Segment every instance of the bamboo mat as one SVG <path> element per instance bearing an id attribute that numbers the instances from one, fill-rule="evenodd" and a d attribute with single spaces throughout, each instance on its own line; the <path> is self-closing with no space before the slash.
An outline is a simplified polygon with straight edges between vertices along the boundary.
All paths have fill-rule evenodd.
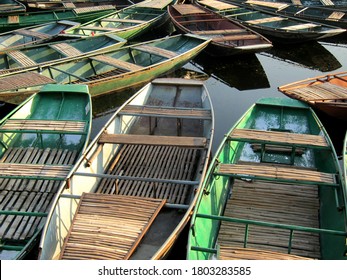
<path id="1" fill-rule="evenodd" d="M 7 210 L 29 212 L 33 212 L 48 213 L 55 195 L 61 185 L 61 181 L 24 179 L 20 179 L 0 178 L 0 210 Z M 12 148 L 7 150 L 0 160 L 0 163 L 44 164 L 51 164 L 70 165 L 74 163 L 77 157 L 77 152 L 59 149 L 17 148 Z M 25 240 L 31 238 L 38 227 L 44 222 L 45 218 L 39 217 L 20 216 L 10 215 L 1 215 L 0 220 L 0 233 L 1 239 L 18 240 Z"/>
<path id="2" fill-rule="evenodd" d="M 318 187 L 310 187 L 299 185 L 291 185 L 254 181 L 250 183 L 240 180 L 235 180 L 233 187 L 231 199 L 227 203 L 224 216 L 243 219 L 248 219 L 273 223 L 300 226 L 306 227 L 319 228 L 319 208 Z M 287 254 L 290 230 L 253 225 L 249 225 L 249 230 L 247 247 L 253 249 L 272 251 L 283 254 Z M 295 231 L 292 246 L 291 254 L 311 258 L 320 258 L 320 248 L 319 235 L 314 233 Z M 222 222 L 220 230 L 218 242 L 221 247 L 243 248 L 245 229 L 245 225 L 241 224 Z"/>
<path id="3" fill-rule="evenodd" d="M 66 260 L 72 260 L 76 259 L 81 260 L 120 260 L 129 259 L 139 243 L 165 203 L 165 200 L 132 197 L 128 196 L 110 195 L 90 193 L 84 193 L 81 199 L 71 227 L 68 235 L 64 243 L 60 258 Z"/>
<path id="4" fill-rule="evenodd" d="M 246 248 L 241 248 L 222 246 L 224 247 L 220 247 L 220 258 L 218 259 L 225 260 L 308 260 L 312 258 L 307 258 L 290 254 L 286 254 L 270 251 L 261 250 Z"/>
<path id="5" fill-rule="evenodd" d="M 205 155 L 203 150 L 170 146 L 129 145 L 123 145 L 106 174 L 110 174 L 137 177 L 156 178 L 178 180 L 194 180 L 199 169 L 198 163 Z M 180 184 L 159 183 L 138 181 L 125 180 L 103 179 L 100 183 L 96 192 L 101 193 L 127 195 L 145 197 L 151 197 L 163 199 L 167 199 L 167 203 L 182 204 L 188 204 L 190 196 L 192 192 L 192 186 Z"/>

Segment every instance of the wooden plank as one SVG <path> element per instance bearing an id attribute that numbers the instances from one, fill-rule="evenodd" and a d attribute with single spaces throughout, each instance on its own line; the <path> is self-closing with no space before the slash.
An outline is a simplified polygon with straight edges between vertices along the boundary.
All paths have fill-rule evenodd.
<path id="1" fill-rule="evenodd" d="M 103 55 L 100 55 L 96 56 L 90 57 L 94 60 L 119 68 L 128 71 L 137 71 L 143 69 L 143 67 L 139 65 L 125 61 L 118 59 L 117 59 Z"/>
<path id="2" fill-rule="evenodd" d="M 207 6 L 214 8 L 217 10 L 224 10 L 228 9 L 239 8 L 238 6 L 223 2 L 212 0 L 203 0 L 198 2 L 200 3 Z"/>
<path id="3" fill-rule="evenodd" d="M 335 11 L 330 14 L 327 18 L 327 19 L 331 20 L 335 20 L 337 21 L 341 19 L 345 16 L 345 13 L 343 12 Z"/>
<path id="4" fill-rule="evenodd" d="M 245 21 L 249 24 L 254 24 L 254 25 L 266 23 L 275 22 L 285 20 L 285 18 L 276 16 L 277 17 L 270 17 L 258 19 Z"/>
<path id="5" fill-rule="evenodd" d="M 260 250 L 249 248 L 236 247 L 224 246 L 220 246 L 218 254 L 218 259 L 223 260 L 309 260 L 313 258 L 308 258 L 300 256 L 290 254 L 286 254 L 273 251 Z"/>
<path id="6" fill-rule="evenodd" d="M 156 9 L 161 10 L 167 7 L 172 1 L 170 0 L 152 0 L 150 1 L 144 1 L 137 4 L 136 3 L 136 7 L 140 7 Z"/>
<path id="7" fill-rule="evenodd" d="M 210 119 L 211 119 L 211 111 L 198 108 L 175 108 L 169 107 L 171 108 L 151 106 L 146 106 L 126 105 L 118 114 L 125 115 L 146 116 L 161 117 L 184 118 Z"/>
<path id="8" fill-rule="evenodd" d="M 6 77 L 6 76 L 0 79 L 0 91 L 14 90 L 15 89 L 26 88 L 36 86 L 40 86 L 42 85 L 56 83 L 56 81 L 55 80 L 45 76 L 38 74 L 40 73 L 30 72 L 24 72 L 26 73 L 22 73 Z"/>
<path id="9" fill-rule="evenodd" d="M 281 29 L 286 30 L 296 30 L 307 29 L 314 28 L 318 26 L 319 26 L 319 25 L 312 23 L 306 23 L 304 24 L 300 24 L 286 27 L 282 27 Z"/>
<path id="10" fill-rule="evenodd" d="M 142 24 L 147 22 L 143 20 L 139 20 L 124 18 L 104 18 L 100 21 L 105 22 L 114 22 L 125 23 L 138 24 Z"/>
<path id="11" fill-rule="evenodd" d="M 86 122 L 80 121 L 51 120 L 43 120 L 21 119 L 9 119 L 0 127 L 0 131 L 7 132 L 5 131 L 18 132 L 38 131 L 47 133 L 51 131 L 51 132 L 64 133 L 83 133 L 85 130 Z"/>
<path id="12" fill-rule="evenodd" d="M 167 58 L 172 58 L 178 56 L 178 53 L 168 50 L 153 46 L 147 45 L 138 45 L 140 46 L 132 47 L 132 49 L 141 51 L 146 52 L 150 54 L 157 55 Z"/>
<path id="13" fill-rule="evenodd" d="M 60 43 L 56 44 L 52 44 L 48 46 L 50 47 L 66 57 L 72 57 L 82 55 L 83 53 L 77 49 L 67 43 Z"/>
<path id="14" fill-rule="evenodd" d="M 256 40 L 260 38 L 258 35 L 252 34 L 246 34 L 242 35 L 232 35 L 219 37 L 213 38 L 213 41 L 217 42 L 230 41 L 250 40 Z"/>
<path id="15" fill-rule="evenodd" d="M 184 15 L 192 15 L 196 14 L 199 15 L 203 14 L 207 14 L 207 12 L 206 11 L 202 9 L 197 6 L 196 6 L 189 4 L 182 4 L 178 5 L 173 5 L 173 7 L 179 14 Z"/>
<path id="16" fill-rule="evenodd" d="M 6 54 L 22 66 L 26 67 L 27 66 L 35 66 L 36 64 L 37 63 L 20 51 L 18 51 L 14 50 L 16 51 L 11 51 Z"/>
<path id="17" fill-rule="evenodd" d="M 42 39 L 48 39 L 53 36 L 49 35 L 39 32 L 31 30 L 22 29 L 18 29 L 13 31 L 14 33 L 19 35 L 31 37 Z"/>
<path id="18" fill-rule="evenodd" d="M 142 145 L 162 145 L 175 146 L 186 147 L 205 148 L 207 143 L 206 138 L 202 137 L 195 137 L 173 136 L 147 135 L 123 134 L 111 134 L 103 133 L 99 139 L 99 143 L 125 144 Z"/>
<path id="19" fill-rule="evenodd" d="M 315 171 L 283 167 L 284 166 L 268 166 L 260 165 L 256 164 L 242 165 L 244 164 L 220 164 L 216 172 L 217 174 L 224 175 L 248 178 L 255 178 L 264 180 L 268 180 L 289 181 L 306 184 L 317 184 L 336 185 L 335 174 L 319 172 Z"/>
<path id="20" fill-rule="evenodd" d="M 71 227 L 62 249 L 60 259 L 110 259 L 115 260 L 129 259 L 132 254 L 164 205 L 166 200 L 151 199 L 149 198 L 139 198 L 127 196 L 98 194 L 92 193 L 84 193 L 81 199 Z"/>
<path id="21" fill-rule="evenodd" d="M 228 139 L 235 140 L 239 140 L 260 143 L 270 144 L 274 144 L 295 145 L 303 147 L 319 147 L 328 148 L 329 146 L 325 138 L 321 135 L 302 134 L 296 133 L 285 132 L 275 131 L 268 131 L 252 129 L 235 129 L 228 135 Z"/>

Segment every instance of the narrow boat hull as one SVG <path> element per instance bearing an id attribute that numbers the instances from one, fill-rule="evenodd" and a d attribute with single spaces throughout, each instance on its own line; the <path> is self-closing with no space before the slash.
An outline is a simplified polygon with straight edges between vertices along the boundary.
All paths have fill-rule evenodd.
<path id="1" fill-rule="evenodd" d="M 201 81 L 178 79 L 156 79 L 141 89 L 118 109 L 90 144 L 84 158 L 80 160 L 69 181 L 71 187 L 62 191 L 49 217 L 40 245 L 41 250 L 40 259 L 71 259 L 161 259 L 166 257 L 181 232 L 188 222 L 207 167 L 213 136 L 213 112 L 208 94 Z M 117 252 L 119 246 L 124 248 L 124 254 L 110 255 L 103 252 L 104 246 L 93 246 L 92 252 L 82 246 L 82 251 L 70 251 L 69 241 L 63 245 L 64 239 L 70 240 L 76 229 L 73 224 L 80 216 L 77 208 L 83 206 L 83 197 L 80 203 L 82 193 L 102 194 L 111 199 L 117 197 L 122 200 L 133 198 L 138 203 L 145 198 L 165 199 L 166 203 L 137 245 L 128 247 L 126 240 L 121 238 L 116 243 L 110 244 L 112 251 Z M 122 229 L 122 224 L 111 219 L 107 223 L 117 231 L 122 231 L 121 236 L 130 236 L 131 229 Z M 187 160 L 185 172 L 182 164 L 188 159 L 188 155 L 193 156 L 190 161 L 198 161 L 194 168 Z M 91 244 L 99 237 L 94 234 L 87 238 Z M 127 207 L 118 215 L 122 216 L 131 211 Z M 176 125 L 176 119 L 180 115 L 180 125 Z M 198 154 L 191 153 L 194 146 Z M 200 143 L 201 137 L 207 140 Z M 130 216 L 129 225 L 133 223 Z M 154 121 L 146 122 L 151 119 L 157 119 Z M 206 147 L 201 150 L 202 145 Z"/>

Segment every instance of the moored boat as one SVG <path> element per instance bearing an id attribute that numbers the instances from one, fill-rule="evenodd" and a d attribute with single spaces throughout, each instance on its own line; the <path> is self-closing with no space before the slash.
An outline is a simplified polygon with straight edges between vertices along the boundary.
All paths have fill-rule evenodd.
<path id="1" fill-rule="evenodd" d="M 304 42 L 326 38 L 338 35 L 343 33 L 347 30 L 333 26 L 323 24 L 285 16 L 267 11 L 261 10 L 252 6 L 245 5 L 241 3 L 227 0 L 220 1 L 212 0 L 200 0 L 198 4 L 205 6 L 222 15 L 237 21 L 261 34 L 269 39 L 274 43 L 288 44 Z"/>
<path id="2" fill-rule="evenodd" d="M 95 36 L 95 35 L 111 33 L 126 39 L 132 39 L 141 35 L 144 33 L 162 26 L 169 18 L 167 12 L 167 6 L 176 3 L 177 0 L 147 0 L 142 2 L 135 4 L 115 12 L 88 22 L 76 27 L 71 28 L 65 32 L 65 36 Z"/>
<path id="3" fill-rule="evenodd" d="M 9 15 L 18 13 L 27 11 L 26 10 L 26 6 L 19 1 L 13 0 L 2 0 L 0 4 L 0 15 Z"/>
<path id="4" fill-rule="evenodd" d="M 210 259 L 245 259 L 249 260 L 266 259 L 346 259 L 346 191 L 343 186 L 341 172 L 334 147 L 322 124 L 311 108 L 303 102 L 286 98 L 265 98 L 258 101 L 246 112 L 224 137 L 207 172 L 203 187 L 204 191 L 200 193 L 191 221 L 188 244 L 187 258 L 191 260 Z"/>
<path id="5" fill-rule="evenodd" d="M 306 79 L 292 83 L 280 86 L 279 91 L 292 98 L 304 101 L 314 108 L 319 110 L 330 116 L 343 120 L 347 120 L 347 72 L 340 72 Z"/>
<path id="6" fill-rule="evenodd" d="M 34 249 L 37 244 L 48 213 L 57 193 L 61 192 L 61 188 L 65 186 L 64 181 L 69 174 L 74 164 L 85 149 L 89 138 L 91 123 L 91 99 L 86 86 L 78 85 L 48 85 L 38 93 L 30 97 L 2 120 L 0 124 L 1 137 L 0 164 L 1 206 L 0 210 L 1 216 L 1 232 L 0 259 L 22 259 Z"/>
<path id="7" fill-rule="evenodd" d="M 346 9 L 344 10 L 337 6 L 312 6 L 298 5 L 286 3 L 281 3 L 268 1 L 250 0 L 246 0 L 245 3 L 252 6 L 264 8 L 282 15 L 287 16 L 300 18 L 311 21 L 315 22 L 319 22 L 330 25 L 337 26 L 343 28 L 347 28 L 347 18 Z"/>
<path id="8" fill-rule="evenodd" d="M 197 5 L 191 4 L 178 4 L 168 6 L 168 12 L 171 19 L 177 30 L 183 33 L 188 33 L 199 35 L 211 40 L 211 42 L 205 50 L 212 56 L 224 56 L 247 53 L 254 53 L 270 49 L 272 45 L 270 41 L 261 35 L 245 27 L 240 24 L 209 10 Z"/>
<path id="9" fill-rule="evenodd" d="M 32 26 L 64 20 L 73 21 L 77 22 L 82 23 L 86 22 L 110 13 L 116 10 L 113 5 L 105 5 L 103 6 L 98 6 L 86 8 L 77 8 L 68 10 L 58 11 L 51 11 L 29 12 L 17 13 L 13 15 L 0 15 L 0 32 L 5 32 L 10 31 L 16 29 L 24 28 Z"/>
<path id="10" fill-rule="evenodd" d="M 54 63 L 71 60 L 75 58 L 87 55 L 91 55 L 105 52 L 117 49 L 123 46 L 127 41 L 124 39 L 112 34 L 103 35 L 92 37 L 88 37 L 54 42 L 50 42 L 26 47 L 26 48 L 12 50 L 0 52 L 0 74 L 8 73 L 22 70 L 26 68 L 34 67 Z"/>
<path id="11" fill-rule="evenodd" d="M 163 74 L 171 72 L 181 67 L 195 57 L 207 46 L 210 41 L 205 39 L 190 35 L 176 35 L 123 47 L 114 51 L 95 55 L 80 57 L 69 61 L 47 65 L 34 67 L 11 73 L 0 75 L 0 96 L 24 94 L 36 92 L 45 84 L 55 83 L 66 84 L 72 83 L 88 85 L 90 94 L 94 96 L 117 91 L 134 86 L 138 86 L 147 82 Z"/>
<path id="12" fill-rule="evenodd" d="M 20 48 L 35 44 L 43 43 L 52 40 L 67 29 L 73 26 L 79 25 L 79 23 L 70 21 L 58 21 L 56 22 L 48 23 L 14 30 L 2 33 L 0 33 L 0 52 L 11 49 Z"/>
<path id="13" fill-rule="evenodd" d="M 166 78 L 156 79 L 141 89 L 119 108 L 101 130 L 88 147 L 84 157 L 79 161 L 69 181 L 69 188 L 63 190 L 49 216 L 40 245 L 40 259 L 113 259 L 162 259 L 167 255 L 188 221 L 193 209 L 205 175 L 210 155 L 214 129 L 214 113 L 208 92 L 203 82 L 195 80 Z M 100 234 L 93 230 L 95 227 Z"/>

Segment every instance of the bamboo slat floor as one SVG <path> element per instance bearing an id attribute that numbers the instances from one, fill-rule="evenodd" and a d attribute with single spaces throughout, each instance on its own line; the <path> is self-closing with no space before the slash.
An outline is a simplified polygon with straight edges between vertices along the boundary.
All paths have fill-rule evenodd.
<path id="1" fill-rule="evenodd" d="M 259 250 L 247 248 L 242 248 L 222 246 L 220 248 L 219 255 L 219 259 L 224 260 L 308 260 L 312 258 L 307 258 L 290 254 L 285 254 L 276 252 L 272 252 L 263 250 Z"/>
<path id="2" fill-rule="evenodd" d="M 70 132 L 73 133 L 83 133 L 86 128 L 86 122 L 75 121 L 55 120 L 27 120 L 19 119 L 21 120 L 12 119 L 8 119 L 1 127 L 0 131 L 18 131 L 16 130 L 23 131 L 50 131 L 61 132 L 65 134 Z"/>
<path id="3" fill-rule="evenodd" d="M 192 180 L 195 176 L 194 171 L 205 151 L 200 149 L 169 146 L 137 145 L 124 145 L 116 156 L 113 163 L 108 169 L 107 174 L 136 177 L 155 178 L 178 180 Z M 151 182 L 124 180 L 102 179 L 97 189 L 97 193 L 117 194 L 166 199 L 168 203 L 177 204 L 189 204 L 188 198 L 193 190 L 192 186 L 181 184 Z"/>
<path id="4" fill-rule="evenodd" d="M 280 184 L 256 181 L 248 182 L 240 180 L 235 180 L 233 187 L 231 199 L 227 203 L 224 216 L 279 224 L 301 226 L 315 228 L 319 228 L 319 208 L 318 187 L 314 187 L 308 188 L 302 185 L 292 185 Z M 272 251 L 283 254 L 287 254 L 289 241 L 290 231 L 286 229 L 278 229 L 269 227 L 254 225 L 249 225 L 247 248 L 269 251 Z M 292 243 L 291 254 L 309 258 L 320 258 L 320 250 L 319 235 L 315 233 L 295 231 Z M 245 225 L 227 222 L 222 222 L 220 230 L 218 242 L 221 247 L 242 248 L 245 234 Z M 277 255 L 272 256 L 277 259 Z"/>
<path id="5" fill-rule="evenodd" d="M 10 57 L 22 66 L 26 67 L 27 66 L 35 66 L 36 64 L 37 63 L 20 51 L 17 51 L 15 50 L 7 53 L 9 57 Z"/>
<path id="6" fill-rule="evenodd" d="M 56 83 L 56 81 L 55 80 L 37 73 L 33 72 L 26 72 L 18 74 L 11 76 L 6 76 L 0 79 L 0 91 L 3 91 L 12 90 L 16 88 L 26 88 L 34 86 L 38 86 L 48 84 Z"/>
<path id="7" fill-rule="evenodd" d="M 45 180 L 23 179 L 0 178 L 0 210 L 16 211 L 21 212 L 48 213 L 49 209 L 61 183 L 60 181 Z M 73 163 L 77 156 L 76 152 L 66 150 L 58 149 L 20 148 L 12 148 L 7 150 L 0 160 L 0 164 L 6 163 L 37 164 L 48 164 L 69 165 Z M 0 235 L 2 239 L 15 240 L 23 240 L 31 238 L 35 232 L 38 226 L 44 222 L 44 217 L 13 215 L 1 215 L 0 222 Z"/>
<path id="8" fill-rule="evenodd" d="M 77 49 L 66 43 L 57 43 L 59 44 L 54 44 L 50 45 L 51 48 L 57 51 L 67 57 L 71 57 L 76 56 L 84 54 L 83 53 Z"/>
<path id="9" fill-rule="evenodd" d="M 272 180 L 293 182 L 293 183 L 297 182 L 303 184 L 325 184 L 336 185 L 335 174 L 330 173 L 326 173 L 310 170 L 298 168 L 286 167 L 274 165 L 270 166 L 261 165 L 257 164 L 246 164 L 248 165 L 240 164 L 220 164 L 220 165 L 216 173 L 220 175 L 224 175 L 237 177 L 252 178 L 266 180 Z"/>
<path id="10" fill-rule="evenodd" d="M 88 193 L 84 193 L 81 199 L 71 227 L 62 249 L 60 259 L 71 260 L 75 259 L 82 260 L 101 259 L 120 260 L 129 259 L 144 235 L 158 214 L 160 210 L 165 204 L 165 200 L 133 197 L 129 196 Z"/>
<path id="11" fill-rule="evenodd" d="M 293 133 L 288 132 L 270 131 L 266 131 L 251 129 L 235 129 L 228 135 L 229 139 L 241 139 L 245 141 L 249 141 L 256 142 L 261 141 L 269 144 L 274 143 L 304 146 L 307 147 L 307 146 L 324 147 L 329 147 L 329 146 L 325 138 L 321 135 L 313 135 Z"/>

